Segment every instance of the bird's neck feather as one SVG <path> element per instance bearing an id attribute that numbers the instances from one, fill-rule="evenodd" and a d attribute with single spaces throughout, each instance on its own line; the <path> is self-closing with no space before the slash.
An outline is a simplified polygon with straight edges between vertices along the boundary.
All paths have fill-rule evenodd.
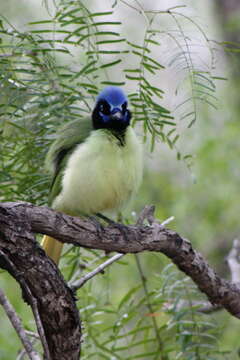
<path id="1" fill-rule="evenodd" d="M 107 130 L 110 131 L 112 135 L 116 138 L 118 142 L 117 142 L 119 146 L 124 146 L 126 144 L 125 137 L 127 128 L 123 129 L 125 130 L 120 131 L 116 131 L 112 129 Z"/>

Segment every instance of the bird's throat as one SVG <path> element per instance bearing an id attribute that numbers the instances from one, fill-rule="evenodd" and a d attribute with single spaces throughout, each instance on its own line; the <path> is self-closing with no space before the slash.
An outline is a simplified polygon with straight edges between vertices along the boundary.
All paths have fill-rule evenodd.
<path id="1" fill-rule="evenodd" d="M 122 130 L 123 131 L 118 131 L 111 129 L 109 130 L 112 134 L 117 140 L 117 144 L 120 146 L 124 146 L 126 144 L 125 137 L 126 133 L 126 129 Z"/>

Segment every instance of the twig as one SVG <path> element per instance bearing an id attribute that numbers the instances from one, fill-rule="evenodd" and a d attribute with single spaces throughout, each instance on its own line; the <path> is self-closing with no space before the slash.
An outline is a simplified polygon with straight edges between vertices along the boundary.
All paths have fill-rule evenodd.
<path id="1" fill-rule="evenodd" d="M 51 360 L 51 358 L 49 350 L 41 320 L 39 315 L 37 301 L 35 297 L 33 295 L 27 283 L 23 277 L 19 274 L 15 267 L 15 266 L 11 260 L 7 257 L 6 257 L 2 251 L 0 251 L 0 255 L 4 256 L 5 260 L 8 264 L 8 270 L 18 273 L 18 280 L 21 286 L 24 291 L 24 295 L 26 298 L 28 303 L 31 304 L 32 309 L 33 313 L 36 323 L 38 331 L 44 351 L 44 355 L 46 360 Z M 9 268 L 10 265 L 10 270 Z"/>
<path id="2" fill-rule="evenodd" d="M 68 283 L 69 286 L 75 282 L 79 277 L 82 273 L 83 269 L 85 269 L 89 268 L 95 263 L 98 261 L 103 259 L 107 257 L 106 256 L 105 254 L 98 257 L 95 257 L 92 261 L 86 262 L 88 263 L 81 262 L 81 264 L 79 264 L 79 269 L 73 273 L 73 274 Z"/>
<path id="3" fill-rule="evenodd" d="M 168 224 L 175 219 L 173 215 L 162 222 L 161 223 L 157 221 L 154 216 L 155 206 L 153 205 L 146 205 L 140 213 L 137 220 L 136 225 L 136 226 L 140 226 L 143 225 L 145 219 L 146 220 L 147 220 L 150 225 L 154 224 L 155 223 L 162 226 L 163 227 Z"/>
<path id="4" fill-rule="evenodd" d="M 49 360 L 51 360 L 51 358 L 48 345 L 43 327 L 41 319 L 39 313 L 38 309 L 37 302 L 36 298 L 31 294 L 31 298 L 32 306 L 33 313 L 38 331 L 44 351 L 44 359 Z"/>
<path id="5" fill-rule="evenodd" d="M 173 10 L 181 8 L 186 8 L 186 5 L 176 5 L 178 6 L 174 6 L 169 8 L 165 10 L 145 10 L 146 13 L 155 14 L 168 14 L 172 12 Z"/>
<path id="6" fill-rule="evenodd" d="M 77 280 L 71 284 L 71 282 L 69 285 L 72 290 L 75 291 L 80 288 L 89 280 L 99 273 L 103 272 L 104 269 L 124 256 L 126 254 L 116 254 L 106 261 L 98 266 L 97 268 L 92 271 L 88 273 L 78 280 Z"/>
<path id="7" fill-rule="evenodd" d="M 145 219 L 149 222 L 150 226 L 155 220 L 154 216 L 155 206 L 151 205 L 148 205 L 147 207 L 146 205 L 140 213 L 137 220 L 136 225 L 136 226 L 140 226 L 143 225 Z"/>
<path id="8" fill-rule="evenodd" d="M 120 0 L 120 2 L 121 2 L 127 6 L 141 14 L 142 14 L 142 10 L 137 9 L 137 8 L 130 4 L 126 1 L 124 0 Z"/>
<path id="9" fill-rule="evenodd" d="M 33 338 L 37 340 L 40 340 L 39 334 L 36 333 L 32 331 L 27 330 L 25 331 L 28 336 Z"/>
<path id="10" fill-rule="evenodd" d="M 22 349 L 18 354 L 17 358 L 15 359 L 18 360 L 22 360 L 26 354 L 26 353 L 25 349 Z"/>
<path id="11" fill-rule="evenodd" d="M 209 302 L 208 302 L 201 304 L 202 306 L 195 311 L 206 314 L 210 314 L 218 311 L 223 309 L 223 307 L 222 306 L 217 304 L 218 305 L 213 305 Z M 195 303 L 192 304 L 195 305 Z"/>
<path id="12" fill-rule="evenodd" d="M 14 309 L 10 302 L 9 302 L 2 289 L 0 287 L 0 303 L 4 309 L 7 315 L 18 335 L 20 339 L 29 358 L 29 359 L 34 360 L 41 360 L 39 354 L 34 350 L 30 341 L 24 329 L 20 319 Z"/>
<path id="13" fill-rule="evenodd" d="M 240 283 L 240 243 L 239 239 L 235 239 L 234 241 L 233 239 L 233 244 L 232 248 L 229 253 L 229 254 L 226 259 L 227 262 L 231 273 L 231 278 L 233 283 Z"/>
<path id="14" fill-rule="evenodd" d="M 24 358 L 26 354 L 26 350 L 23 348 L 18 354 L 16 360 L 20 360 L 24 359 Z M 33 346 L 37 341 L 37 339 L 33 339 L 31 343 Z M 27 334 L 27 331 L 26 332 Z"/>
<path id="15" fill-rule="evenodd" d="M 40 340 L 39 334 L 36 333 L 32 331 L 26 330 L 25 331 L 25 332 L 28 336 L 32 338 L 32 341 L 31 342 L 33 346 L 37 341 L 41 341 Z M 26 350 L 23 348 L 21 351 L 20 350 L 16 359 L 17 360 L 22 360 L 26 354 Z"/>
<path id="16" fill-rule="evenodd" d="M 168 218 L 161 223 L 161 226 L 164 226 L 168 224 L 174 220 L 175 218 L 176 217 L 172 216 Z"/>

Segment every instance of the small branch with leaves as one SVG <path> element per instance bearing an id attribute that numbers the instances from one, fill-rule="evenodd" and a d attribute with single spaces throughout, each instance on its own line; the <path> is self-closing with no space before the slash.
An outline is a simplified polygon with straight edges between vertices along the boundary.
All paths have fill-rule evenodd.
<path id="1" fill-rule="evenodd" d="M 191 243 L 175 232 L 166 228 L 154 220 L 154 206 L 146 206 L 139 216 L 137 224 L 126 226 L 124 232 L 113 224 L 99 229 L 96 222 L 88 218 L 80 218 L 68 216 L 46 207 L 41 207 L 25 202 L 0 203 L 0 267 L 8 271 L 20 284 L 24 300 L 32 307 L 35 318 L 38 324 L 39 337 L 43 345 L 45 359 L 79 359 L 81 339 L 80 320 L 73 293 L 87 281 L 104 270 L 108 266 L 119 259 L 127 253 L 137 253 L 145 251 L 153 251 L 163 253 L 175 263 L 179 269 L 192 278 L 202 292 L 206 294 L 210 302 L 215 306 L 221 306 L 234 316 L 240 319 L 240 289 L 238 281 L 239 277 L 239 243 L 234 242 L 234 246 L 227 260 L 231 270 L 233 282 L 219 277 L 206 261 L 199 252 L 193 249 Z M 114 251 L 118 253 L 79 280 L 75 280 L 67 286 L 60 272 L 53 262 L 47 257 L 33 236 L 37 233 L 46 234 L 66 243 L 87 248 L 104 250 L 109 252 Z M 144 225 L 147 219 L 148 224 Z"/>

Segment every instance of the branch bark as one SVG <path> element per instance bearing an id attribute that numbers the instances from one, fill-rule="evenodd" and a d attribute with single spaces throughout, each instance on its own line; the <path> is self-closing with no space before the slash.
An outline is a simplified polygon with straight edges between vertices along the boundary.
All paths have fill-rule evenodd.
<path id="1" fill-rule="evenodd" d="M 240 287 L 236 284 L 219 277 L 199 253 L 193 249 L 191 243 L 172 230 L 166 229 L 162 225 L 153 222 L 150 226 L 138 225 L 127 226 L 127 239 L 126 234 L 121 233 L 120 229 L 112 225 L 99 229 L 94 222 L 88 219 L 68 216 L 54 211 L 46 207 L 40 207 L 27 203 L 0 203 L 0 267 L 7 269 L 17 280 L 22 287 L 25 298 L 32 305 L 29 295 L 26 291 L 26 285 L 30 288 L 31 294 L 37 302 L 38 309 L 47 340 L 52 359 L 78 359 L 80 344 L 80 328 L 78 315 L 73 296 L 70 290 L 66 285 L 60 273 L 51 260 L 46 257 L 44 252 L 38 245 L 33 237 L 33 233 L 47 234 L 63 242 L 70 243 L 78 246 L 122 253 L 136 253 L 144 251 L 150 251 L 161 252 L 171 259 L 178 267 L 182 271 L 193 279 L 201 291 L 205 293 L 212 304 L 222 306 L 234 316 L 240 319 Z"/>
<path id="2" fill-rule="evenodd" d="M 44 345 L 44 357 L 53 360 L 78 360 L 80 351 L 80 341 L 81 333 L 79 316 L 72 291 L 67 286 L 60 272 L 53 262 L 48 258 L 38 244 L 34 237 L 30 219 L 27 214 L 32 205 L 21 203 L 14 203 L 9 205 L 6 204 L 0 205 L 0 267 L 6 270 L 17 280 L 21 287 L 24 300 L 32 307 L 34 313 L 38 312 L 47 342 L 47 346 L 49 354 Z"/>

